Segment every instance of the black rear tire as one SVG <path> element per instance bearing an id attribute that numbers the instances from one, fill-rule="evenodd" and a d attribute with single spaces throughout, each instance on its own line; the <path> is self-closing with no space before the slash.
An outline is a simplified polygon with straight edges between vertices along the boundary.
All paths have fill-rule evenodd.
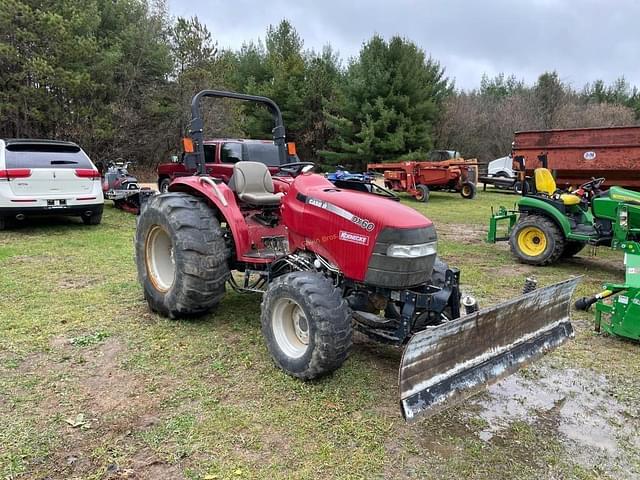
<path id="1" fill-rule="evenodd" d="M 509 242 L 512 254 L 522 263 L 541 266 L 555 263 L 561 256 L 564 250 L 566 241 L 562 232 L 559 228 L 552 220 L 545 216 L 536 214 L 529 214 L 521 217 L 511 232 Z M 527 251 L 523 244 L 526 244 L 525 238 L 528 234 L 533 241 L 528 242 L 534 251 Z M 535 251 L 539 244 L 539 251 Z"/>
<path id="2" fill-rule="evenodd" d="M 475 183 L 469 182 L 463 182 L 461 186 L 460 193 L 463 198 L 467 199 L 471 199 L 475 198 L 477 191 Z"/>
<path id="3" fill-rule="evenodd" d="M 228 261 L 230 253 L 225 241 L 223 232 L 213 210 L 204 200 L 185 193 L 168 193 L 151 197 L 139 217 L 135 242 L 138 276 L 144 290 L 144 296 L 152 310 L 170 318 L 185 317 L 207 313 L 219 303 L 225 292 L 225 283 L 230 275 Z M 171 271 L 163 279 L 154 259 L 170 258 L 173 257 L 173 275 L 167 282 L 166 277 L 171 277 Z M 158 255 L 154 258 L 156 246 L 153 239 L 163 237 L 170 246 L 167 250 L 167 256 Z M 165 260 L 164 268 L 172 269 Z"/>
<path id="4" fill-rule="evenodd" d="M 586 245 L 586 243 L 578 241 L 566 241 L 564 249 L 561 256 L 564 258 L 569 258 L 574 256 L 582 250 Z"/>
<path id="5" fill-rule="evenodd" d="M 98 212 L 100 213 L 95 213 L 89 216 L 84 215 L 81 217 L 84 224 L 87 225 L 98 225 L 101 223 L 102 217 L 102 212 Z"/>
<path id="6" fill-rule="evenodd" d="M 418 191 L 415 197 L 416 200 L 420 202 L 424 203 L 428 202 L 430 192 L 428 186 L 424 185 L 417 185 L 416 190 Z"/>
<path id="7" fill-rule="evenodd" d="M 7 225 L 6 219 L 4 217 L 0 216 L 0 231 L 5 229 Z"/>
<path id="8" fill-rule="evenodd" d="M 349 355 L 352 343 L 352 330 L 351 311 L 341 293 L 328 278 L 318 272 L 295 272 L 277 277 L 270 285 L 263 298 L 261 319 L 263 335 L 268 349 L 276 365 L 292 376 L 307 380 L 326 375 L 340 367 Z M 294 328 L 287 328 L 289 315 L 304 323 L 306 329 Z M 287 313 L 293 309 L 294 313 Z"/>

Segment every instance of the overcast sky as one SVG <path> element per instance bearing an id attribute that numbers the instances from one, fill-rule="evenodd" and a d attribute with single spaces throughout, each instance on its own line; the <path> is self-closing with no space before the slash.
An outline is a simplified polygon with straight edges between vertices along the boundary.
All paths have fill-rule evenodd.
<path id="1" fill-rule="evenodd" d="M 267 26 L 286 18 L 292 22 L 304 41 L 305 48 L 320 49 L 329 42 L 340 54 L 343 61 L 358 53 L 363 42 L 376 33 L 388 38 L 396 34 L 411 39 L 445 67 L 448 75 L 461 89 L 478 87 L 483 72 L 491 76 L 501 72 L 512 74 L 531 83 L 545 70 L 557 70 L 563 80 L 578 88 L 591 81 L 601 78 L 608 82 L 623 75 L 633 84 L 640 86 L 640 32 L 637 27 L 640 16 L 640 0 L 447 0 L 377 0 L 373 1 L 325 0 L 318 1 L 256 0 L 169 0 L 171 14 L 188 17 L 196 15 L 207 25 L 221 48 L 237 49 L 246 41 L 264 38 Z"/>

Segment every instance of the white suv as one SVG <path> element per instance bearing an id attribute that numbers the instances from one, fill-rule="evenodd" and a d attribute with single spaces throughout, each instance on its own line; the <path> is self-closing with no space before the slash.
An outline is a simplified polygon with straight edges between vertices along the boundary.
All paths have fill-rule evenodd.
<path id="1" fill-rule="evenodd" d="M 51 215 L 80 216 L 85 224 L 96 225 L 101 222 L 104 201 L 99 172 L 84 151 L 75 143 L 50 140 L 0 139 L 0 229 L 4 228 L 7 219 L 23 220 L 26 216 Z"/>

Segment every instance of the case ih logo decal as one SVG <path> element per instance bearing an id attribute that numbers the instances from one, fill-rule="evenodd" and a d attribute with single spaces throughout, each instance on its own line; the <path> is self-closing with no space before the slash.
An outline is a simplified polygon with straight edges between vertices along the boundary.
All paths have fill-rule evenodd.
<path id="1" fill-rule="evenodd" d="M 310 197 L 306 197 L 304 201 L 308 204 L 327 210 L 357 225 L 370 233 L 375 228 L 375 224 L 367 219 L 363 219 L 344 209 L 328 202 Z"/>
<path id="2" fill-rule="evenodd" d="M 340 240 L 358 244 L 363 245 L 368 245 L 369 241 L 369 237 L 367 236 L 349 232 L 345 231 L 340 231 L 339 236 Z"/>

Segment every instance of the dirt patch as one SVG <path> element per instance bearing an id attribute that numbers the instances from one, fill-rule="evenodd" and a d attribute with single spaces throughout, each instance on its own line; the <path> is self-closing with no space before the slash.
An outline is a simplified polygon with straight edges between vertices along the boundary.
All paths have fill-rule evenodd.
<path id="1" fill-rule="evenodd" d="M 487 423 L 487 427 L 478 433 L 480 438 L 488 442 L 518 421 L 534 424 L 543 423 L 556 429 L 572 461 L 589 469 L 598 468 L 607 471 L 618 478 L 637 478 L 638 472 L 634 470 L 638 460 L 637 450 L 640 445 L 640 435 L 638 431 L 637 412 L 630 412 L 612 396 L 606 377 L 587 369 L 553 369 L 543 365 L 529 371 L 533 378 L 520 375 L 513 375 L 488 388 L 488 394 L 473 402 L 481 408 L 477 415 Z M 634 446 L 631 450 L 624 447 L 630 445 Z"/>
<path id="2" fill-rule="evenodd" d="M 6 264 L 32 264 L 36 263 L 40 265 L 52 261 L 54 257 L 50 255 L 16 255 L 10 257 L 6 260 Z"/>
<path id="3" fill-rule="evenodd" d="M 464 244 L 477 244 L 485 239 L 487 234 L 487 228 L 482 226 L 461 224 L 443 223 L 438 226 L 437 230 L 439 236 L 449 241 L 455 241 Z"/>
<path id="4" fill-rule="evenodd" d="M 66 275 L 57 281 L 58 288 L 63 289 L 79 289 L 88 287 L 99 283 L 101 279 L 98 277 L 88 276 L 70 275 Z"/>
<path id="5" fill-rule="evenodd" d="M 49 342 L 55 353 L 72 360 L 58 363 L 67 373 L 64 378 L 51 386 L 59 395 L 51 396 L 39 405 L 43 416 L 52 411 L 59 411 L 62 415 L 60 422 L 61 442 L 52 455 L 52 464 L 57 465 L 56 473 L 61 476 L 51 478 L 84 478 L 104 469 L 104 478 L 151 479 L 182 479 L 182 469 L 169 464 L 139 444 L 132 432 L 149 429 L 161 421 L 158 415 L 164 394 L 172 390 L 166 386 L 159 388 L 159 393 L 149 394 L 145 377 L 127 370 L 123 366 L 129 352 L 126 344 L 116 337 L 109 337 L 100 345 L 89 347 L 75 347 L 67 338 L 55 337 Z M 105 445 L 116 446 L 124 450 L 138 452 L 118 465 L 100 466 L 93 461 L 92 452 Z M 47 363 L 53 363 L 49 355 L 47 362 L 40 358 L 38 368 L 46 368 Z M 72 425 L 79 414 L 83 424 Z"/>
<path id="6" fill-rule="evenodd" d="M 143 448 L 132 457 L 130 461 L 123 465 L 112 464 L 107 467 L 106 473 L 104 478 L 111 480 L 119 479 L 138 480 L 179 480 L 185 478 L 182 472 L 182 469 L 175 465 L 171 465 L 159 458 L 155 453 L 148 449 Z"/>
<path id="7" fill-rule="evenodd" d="M 146 414 L 157 401 L 145 392 L 145 385 L 143 379 L 124 369 L 120 366 L 127 348 L 116 338 L 112 338 L 106 340 L 99 348 L 91 350 L 84 355 L 88 368 L 84 369 L 86 374 L 80 380 L 80 384 L 88 399 L 92 414 L 100 417 L 106 415 L 116 418 L 124 415 L 123 422 L 128 425 L 133 416 L 136 419 Z"/>

